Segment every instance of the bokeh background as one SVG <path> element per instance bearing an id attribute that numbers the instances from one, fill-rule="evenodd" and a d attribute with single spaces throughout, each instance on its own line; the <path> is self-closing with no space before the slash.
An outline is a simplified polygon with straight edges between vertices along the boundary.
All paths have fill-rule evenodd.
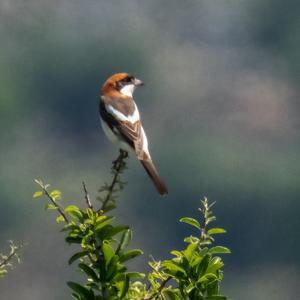
<path id="1" fill-rule="evenodd" d="M 0 299 L 47 300 L 71 299 L 65 281 L 81 278 L 75 267 L 67 268 L 67 257 L 76 250 L 66 245 L 52 214 L 44 211 L 44 202 L 30 199 L 36 188 L 33 178 L 41 178 L 63 191 L 65 203 L 75 202 L 84 206 L 81 181 L 85 180 L 90 193 L 94 197 L 100 184 L 109 179 L 110 162 L 117 156 L 117 149 L 107 141 L 100 128 L 98 116 L 98 98 L 100 87 L 106 78 L 113 73 L 127 71 L 142 79 L 147 84 L 135 94 L 150 142 L 152 155 L 170 190 L 169 196 L 163 199 L 158 196 L 142 168 L 135 159 L 131 158 L 125 177 L 129 183 L 119 202 L 117 213 L 119 220 L 132 226 L 134 233 L 133 247 L 142 247 L 146 253 L 131 266 L 145 271 L 150 254 L 157 259 L 169 257 L 169 250 L 183 247 L 182 238 L 190 233 L 189 228 L 177 221 L 182 216 L 196 216 L 200 198 L 206 196 L 212 201 L 217 201 L 215 208 L 219 225 L 227 228 L 228 234 L 217 241 L 232 249 L 232 255 L 225 257 L 226 266 L 222 292 L 233 299 L 266 300 L 298 299 L 300 294 L 299 234 L 300 157 L 299 85 L 300 73 L 300 34 L 299 1 L 261 0 L 245 1 L 189 0 L 141 1 L 137 0 L 115 1 L 87 0 L 0 0 L 0 11 L 0 247 L 2 252 L 6 251 L 6 240 L 13 239 L 27 244 L 22 252 L 22 264 L 0 281 Z"/>

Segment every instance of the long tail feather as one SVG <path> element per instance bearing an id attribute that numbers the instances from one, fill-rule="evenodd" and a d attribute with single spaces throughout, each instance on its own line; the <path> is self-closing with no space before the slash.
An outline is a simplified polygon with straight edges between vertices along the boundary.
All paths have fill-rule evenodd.
<path id="1" fill-rule="evenodd" d="M 160 177 L 152 161 L 150 160 L 140 160 L 143 166 L 147 172 L 149 176 L 152 180 L 156 188 L 160 195 L 164 195 L 168 193 L 168 190 L 165 184 Z"/>

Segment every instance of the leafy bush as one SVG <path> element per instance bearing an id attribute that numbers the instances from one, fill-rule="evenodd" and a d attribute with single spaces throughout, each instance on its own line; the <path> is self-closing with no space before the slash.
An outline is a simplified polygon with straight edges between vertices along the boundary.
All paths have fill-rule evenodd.
<path id="1" fill-rule="evenodd" d="M 137 272 L 129 272 L 126 263 L 143 253 L 141 249 L 128 249 L 132 236 L 132 231 L 128 226 L 116 224 L 114 217 L 108 214 L 116 205 L 116 200 L 125 183 L 121 179 L 121 175 L 126 167 L 125 160 L 127 156 L 127 152 L 121 151 L 117 160 L 113 162 L 112 171 L 112 182 L 103 186 L 99 191 L 98 199 L 101 205 L 98 209 L 92 205 L 88 192 L 83 182 L 83 187 L 86 205 L 86 209 L 81 209 L 75 205 L 64 207 L 60 204 L 61 194 L 59 190 L 50 190 L 50 186 L 39 180 L 35 180 L 41 189 L 34 194 L 34 199 L 44 195 L 50 200 L 46 209 L 58 211 L 58 215 L 55 221 L 64 223 L 63 231 L 66 232 L 66 243 L 78 245 L 79 250 L 70 257 L 69 264 L 77 262 L 79 269 L 87 276 L 84 284 L 73 282 L 66 283 L 71 288 L 73 298 L 79 300 L 112 299 L 135 299 L 139 300 L 162 299 L 181 300 L 179 299 L 206 300 L 228 299 L 220 294 L 220 283 L 223 278 L 222 268 L 224 264 L 219 255 L 230 253 L 228 248 L 220 246 L 213 246 L 215 235 L 225 233 L 224 228 L 210 227 L 212 222 L 216 219 L 211 210 L 213 204 L 209 204 L 207 199 L 202 200 L 199 210 L 202 216 L 202 222 L 192 218 L 184 217 L 180 221 L 196 228 L 199 233 L 195 236 L 191 235 L 183 240 L 186 244 L 184 250 L 171 250 L 172 258 L 168 260 L 149 262 L 151 270 L 147 276 L 143 273 Z"/>

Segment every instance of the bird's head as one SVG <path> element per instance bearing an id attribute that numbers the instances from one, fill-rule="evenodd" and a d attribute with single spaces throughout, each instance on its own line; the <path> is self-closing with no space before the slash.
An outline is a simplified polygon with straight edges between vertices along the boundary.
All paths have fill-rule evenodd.
<path id="1" fill-rule="evenodd" d="M 108 78 L 104 84 L 102 88 L 102 92 L 104 95 L 115 94 L 116 92 L 126 97 L 132 97 L 133 93 L 137 86 L 142 86 L 144 83 L 140 80 L 135 77 L 134 76 L 127 73 L 117 73 Z"/>

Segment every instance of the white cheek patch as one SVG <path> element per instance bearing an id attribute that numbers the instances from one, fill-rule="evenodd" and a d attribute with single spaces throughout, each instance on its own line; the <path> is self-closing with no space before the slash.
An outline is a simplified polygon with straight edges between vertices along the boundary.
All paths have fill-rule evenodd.
<path id="1" fill-rule="evenodd" d="M 126 85 L 120 89 L 120 92 L 124 95 L 130 97 L 132 97 L 133 93 L 135 89 L 135 88 L 134 84 L 128 84 Z"/>
<path id="2" fill-rule="evenodd" d="M 134 123 L 140 119 L 140 117 L 138 109 L 136 105 L 137 104 L 133 104 L 135 105 L 135 109 L 132 115 L 125 116 L 124 114 L 117 110 L 112 106 L 110 105 L 106 105 L 106 110 L 118 120 L 121 121 L 127 121 L 131 123 Z"/>

